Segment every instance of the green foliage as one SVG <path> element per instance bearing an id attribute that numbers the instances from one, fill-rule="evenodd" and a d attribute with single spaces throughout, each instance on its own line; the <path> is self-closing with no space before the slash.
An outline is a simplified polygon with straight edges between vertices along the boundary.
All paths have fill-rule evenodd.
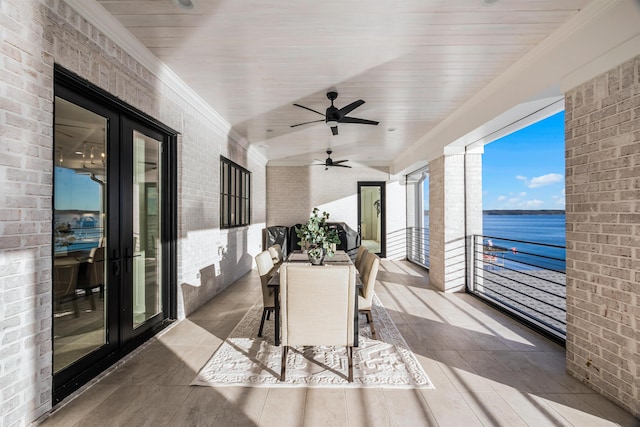
<path id="1" fill-rule="evenodd" d="M 329 228 L 327 224 L 329 217 L 328 212 L 323 212 L 321 216 L 317 207 L 313 209 L 312 214 L 307 222 L 299 228 L 295 227 L 296 234 L 299 240 L 298 244 L 303 248 L 308 244 L 308 251 L 311 256 L 321 256 L 324 248 L 324 253 L 330 256 L 334 256 L 333 244 L 340 243 L 339 237 L 337 231 Z"/>

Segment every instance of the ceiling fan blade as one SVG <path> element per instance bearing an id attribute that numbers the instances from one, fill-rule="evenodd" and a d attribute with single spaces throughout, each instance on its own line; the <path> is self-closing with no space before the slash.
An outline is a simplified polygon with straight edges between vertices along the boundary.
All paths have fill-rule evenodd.
<path id="1" fill-rule="evenodd" d="M 338 130 L 337 126 L 333 126 L 335 127 L 331 127 L 332 134 L 335 136 L 336 135 L 338 135 Z"/>
<path id="2" fill-rule="evenodd" d="M 325 114 L 323 113 L 321 113 L 315 110 L 305 106 L 298 104 L 294 103 L 293 105 L 316 113 L 323 116 L 324 118 Z"/>
<path id="3" fill-rule="evenodd" d="M 352 166 L 340 164 L 337 164 L 334 162 L 333 166 L 342 167 L 348 168 L 352 168 Z"/>
<path id="4" fill-rule="evenodd" d="M 357 118 L 351 117 L 344 117 L 339 120 L 339 123 L 345 123 L 362 124 L 377 125 L 380 123 L 377 121 L 375 121 Z"/>
<path id="5" fill-rule="evenodd" d="M 312 121 L 301 123 L 294 125 L 289 126 L 291 127 L 295 127 L 312 123 L 323 122 L 324 122 L 324 119 L 319 119 L 321 120 Z"/>
<path id="6" fill-rule="evenodd" d="M 348 161 L 346 158 L 345 160 L 341 160 L 333 161 L 333 165 L 337 165 L 341 163 L 347 162 Z"/>
<path id="7" fill-rule="evenodd" d="M 362 100 L 357 100 L 340 109 L 339 112 L 341 116 L 345 116 L 356 108 L 360 106 L 366 102 Z"/>

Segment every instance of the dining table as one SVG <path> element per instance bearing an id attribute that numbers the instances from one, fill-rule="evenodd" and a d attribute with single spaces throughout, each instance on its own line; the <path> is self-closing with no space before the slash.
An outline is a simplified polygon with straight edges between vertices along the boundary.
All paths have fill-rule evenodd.
<path id="1" fill-rule="evenodd" d="M 274 326 L 274 339 L 276 347 L 280 345 L 280 306 L 279 302 L 280 286 L 280 274 L 278 269 L 269 280 L 267 286 L 274 290 L 274 309 L 275 313 Z M 333 256 L 327 256 L 324 258 L 323 265 L 349 265 L 354 263 L 344 250 L 337 250 Z M 354 347 L 358 346 L 358 291 L 363 288 L 363 284 L 356 268 L 356 295 L 354 299 L 355 303 L 354 318 Z M 303 263 L 311 265 L 307 254 L 301 251 L 293 251 L 287 257 L 284 263 Z M 315 268 L 322 268 L 322 265 L 320 265 Z"/>

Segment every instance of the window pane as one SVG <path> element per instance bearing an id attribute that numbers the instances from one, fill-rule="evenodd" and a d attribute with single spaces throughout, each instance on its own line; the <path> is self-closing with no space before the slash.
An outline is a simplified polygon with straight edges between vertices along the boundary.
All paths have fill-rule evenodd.
<path id="1" fill-rule="evenodd" d="M 220 191 L 220 221 L 221 227 L 232 227 L 250 224 L 250 172 L 221 156 L 220 165 L 221 170 Z"/>
<path id="2" fill-rule="evenodd" d="M 161 185 L 161 160 L 162 142 L 147 136 L 135 130 L 133 137 L 134 145 L 134 197 L 133 224 L 134 228 L 133 269 L 133 328 L 139 327 L 146 321 L 162 311 L 162 286 L 160 269 L 162 264 L 160 242 L 160 211 L 162 190 Z"/>

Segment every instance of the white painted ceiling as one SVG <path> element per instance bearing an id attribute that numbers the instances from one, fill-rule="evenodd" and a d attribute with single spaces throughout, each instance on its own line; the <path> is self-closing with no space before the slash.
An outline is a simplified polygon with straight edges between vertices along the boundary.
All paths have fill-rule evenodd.
<path id="1" fill-rule="evenodd" d="M 388 165 L 400 154 L 440 123 L 583 8 L 590 0 L 331 0 L 317 1 L 255 0 L 193 0 L 194 9 L 182 10 L 171 0 L 97 0 L 100 4 L 195 91 L 273 164 L 310 164 L 315 159 L 324 159 L 326 148 L 334 149 L 333 158 L 374 165 Z M 340 108 L 360 98 L 366 102 L 348 116 L 380 121 L 380 125 L 339 124 L 339 135 L 335 136 L 323 122 L 291 128 L 293 124 L 321 119 L 320 115 L 292 105 L 297 103 L 323 113 L 330 104 L 325 94 L 332 89 L 340 94 L 334 105 Z"/>

